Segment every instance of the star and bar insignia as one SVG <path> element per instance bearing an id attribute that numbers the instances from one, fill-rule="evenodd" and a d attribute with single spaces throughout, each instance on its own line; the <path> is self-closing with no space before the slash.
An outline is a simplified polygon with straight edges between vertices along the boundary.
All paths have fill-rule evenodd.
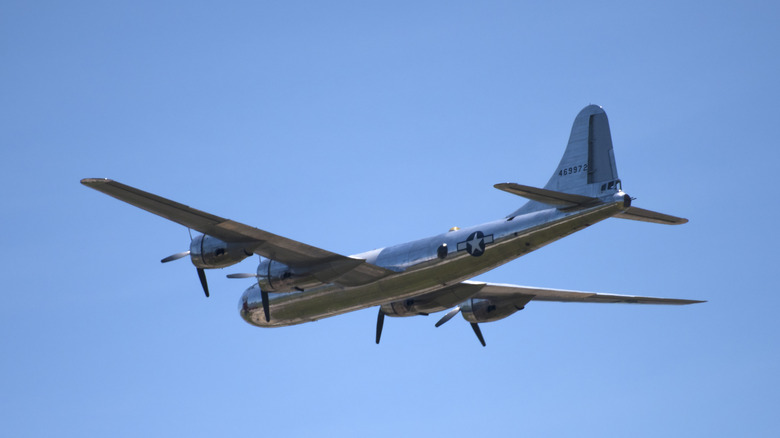
<path id="1" fill-rule="evenodd" d="M 485 253 L 485 245 L 488 244 L 493 243 L 493 235 L 491 234 L 486 236 L 481 231 L 477 231 L 470 234 L 466 240 L 458 243 L 457 246 L 458 251 L 466 250 L 471 255 L 477 257 Z"/>

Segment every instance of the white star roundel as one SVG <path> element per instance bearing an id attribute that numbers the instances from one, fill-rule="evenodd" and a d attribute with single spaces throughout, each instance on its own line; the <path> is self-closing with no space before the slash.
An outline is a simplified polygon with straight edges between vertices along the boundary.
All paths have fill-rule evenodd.
<path id="1" fill-rule="evenodd" d="M 458 251 L 466 250 L 471 255 L 477 257 L 485 253 L 485 245 L 488 244 L 493 243 L 493 236 L 492 234 L 485 236 L 481 231 L 477 231 L 470 234 L 466 240 L 458 243 L 457 248 Z"/>

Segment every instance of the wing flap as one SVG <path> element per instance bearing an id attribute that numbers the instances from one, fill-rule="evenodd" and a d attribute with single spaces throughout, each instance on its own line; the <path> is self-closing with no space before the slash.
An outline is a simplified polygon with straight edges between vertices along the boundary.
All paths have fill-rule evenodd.
<path id="1" fill-rule="evenodd" d="M 544 288 L 530 287 L 506 284 L 487 283 L 475 297 L 482 298 L 504 299 L 518 296 L 531 297 L 529 301 L 572 302 L 599 303 L 657 304 L 674 305 L 683 305 L 707 302 L 696 300 L 650 297 L 599 293 Z"/>
<path id="2" fill-rule="evenodd" d="M 161 197 L 109 179 L 99 178 L 88 178 L 81 180 L 82 184 L 127 203 L 197 231 L 230 243 L 241 242 L 249 243 L 254 253 L 310 273 L 321 281 L 333 282 L 347 286 L 363 284 L 391 275 L 393 271 L 368 263 L 364 260 L 351 258 L 284 237 L 256 228 L 195 209 L 186 205 Z"/>

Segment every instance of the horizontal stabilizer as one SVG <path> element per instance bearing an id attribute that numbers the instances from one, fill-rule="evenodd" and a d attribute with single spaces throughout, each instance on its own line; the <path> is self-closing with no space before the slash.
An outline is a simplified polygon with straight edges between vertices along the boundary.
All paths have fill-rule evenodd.
<path id="1" fill-rule="evenodd" d="M 688 223 L 687 219 L 677 217 L 656 212 L 635 207 L 630 207 L 625 211 L 614 216 L 614 217 L 633 220 L 648 222 L 671 225 L 676 225 Z"/>
<path id="2" fill-rule="evenodd" d="M 475 297 L 480 298 L 491 298 L 496 299 L 515 298 L 519 296 L 529 296 L 531 301 L 572 302 L 609 303 L 650 304 L 679 305 L 693 304 L 707 302 L 698 300 L 663 298 L 610 294 L 541 288 L 504 284 L 487 283 Z"/>
<path id="3" fill-rule="evenodd" d="M 600 199 L 585 196 L 532 187 L 513 183 L 501 183 L 493 185 L 497 189 L 539 202 L 561 208 L 586 207 L 597 205 L 601 203 Z"/>

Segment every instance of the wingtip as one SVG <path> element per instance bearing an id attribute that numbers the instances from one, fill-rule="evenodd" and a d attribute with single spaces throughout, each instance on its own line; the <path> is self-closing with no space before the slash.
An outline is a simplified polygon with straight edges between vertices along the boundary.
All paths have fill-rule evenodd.
<path id="1" fill-rule="evenodd" d="M 676 299 L 676 302 L 670 304 L 672 304 L 687 305 L 705 303 L 708 301 L 704 300 L 698 300 L 680 299 Z"/>
<path id="2" fill-rule="evenodd" d="M 85 179 L 81 179 L 80 183 L 87 186 L 93 186 L 112 182 L 113 181 L 107 178 L 83 178 Z"/>

